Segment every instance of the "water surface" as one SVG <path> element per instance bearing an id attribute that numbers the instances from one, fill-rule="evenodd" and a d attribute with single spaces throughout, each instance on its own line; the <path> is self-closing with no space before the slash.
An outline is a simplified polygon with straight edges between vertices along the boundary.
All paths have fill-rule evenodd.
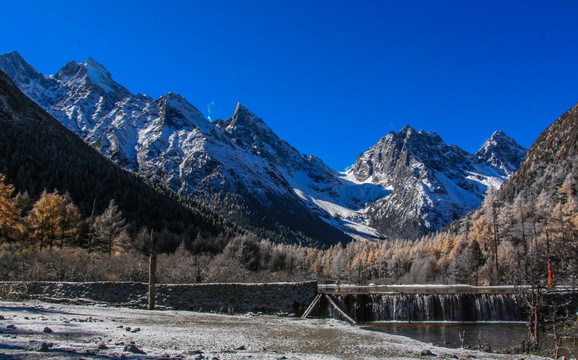
<path id="1" fill-rule="evenodd" d="M 460 338 L 460 334 L 464 335 L 464 346 L 473 348 L 490 349 L 497 351 L 508 350 L 520 346 L 523 340 L 528 338 L 528 328 L 526 323 L 507 323 L 503 322 L 487 323 L 458 323 L 436 322 L 414 322 L 410 323 L 392 322 L 377 322 L 365 324 L 363 327 L 370 330 L 409 337 L 428 343 L 439 346 L 454 348 L 458 348 L 462 346 Z"/>

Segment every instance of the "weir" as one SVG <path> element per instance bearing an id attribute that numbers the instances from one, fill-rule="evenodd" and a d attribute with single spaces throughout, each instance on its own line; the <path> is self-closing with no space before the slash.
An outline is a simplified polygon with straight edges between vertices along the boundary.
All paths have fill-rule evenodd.
<path id="1" fill-rule="evenodd" d="M 358 322 L 381 321 L 402 321 L 406 322 L 421 321 L 483 322 L 498 321 L 527 321 L 527 314 L 523 310 L 522 299 L 516 294 L 479 294 L 467 293 L 463 294 L 332 294 L 338 306 Z M 339 314 L 328 307 L 329 317 L 340 318 Z"/>
<path id="2" fill-rule="evenodd" d="M 528 315 L 525 309 L 523 297 L 511 287 L 432 286 L 390 286 L 386 288 L 382 287 L 353 287 L 329 285 L 325 286 L 321 285 L 319 289 L 321 293 L 329 294 L 339 309 L 331 305 L 328 300 L 320 299 L 317 311 L 312 314 L 319 316 L 343 319 L 341 312 L 344 312 L 356 322 L 394 321 L 405 322 L 494 322 L 500 321 L 513 322 L 528 321 Z"/>

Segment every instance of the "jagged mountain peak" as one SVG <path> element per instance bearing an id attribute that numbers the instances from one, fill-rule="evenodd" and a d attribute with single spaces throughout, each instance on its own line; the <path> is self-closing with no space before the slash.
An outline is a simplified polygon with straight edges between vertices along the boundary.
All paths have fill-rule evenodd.
<path id="1" fill-rule="evenodd" d="M 105 70 L 105 71 L 107 70 L 103 68 L 105 67 L 103 66 L 92 57 L 88 57 L 84 63 L 82 63 L 88 65 L 92 66 L 99 67 Z"/>
<path id="2" fill-rule="evenodd" d="M 2 55 L 2 57 L 12 61 L 15 62 L 24 63 L 28 64 L 18 51 L 12 51 Z"/>
<path id="3" fill-rule="evenodd" d="M 276 152 L 289 145 L 282 141 L 264 121 L 247 108 L 238 103 L 232 117 L 225 121 L 217 123 L 217 126 L 221 127 L 224 131 L 228 133 L 237 144 L 243 147 L 252 149 L 258 153 L 265 153 Z"/>
<path id="4" fill-rule="evenodd" d="M 278 137 L 272 129 L 259 117 L 250 110 L 239 103 L 238 103 L 232 117 L 225 121 L 216 124 L 227 133 L 236 144 L 278 165 L 282 163 L 286 166 L 290 166 L 289 164 L 302 157 L 300 153 L 288 143 Z"/>
<path id="5" fill-rule="evenodd" d="M 405 134 L 405 139 L 420 142 L 427 142 L 440 143 L 440 142 L 445 144 L 443 140 L 437 133 L 433 131 L 427 132 L 422 129 L 418 131 L 406 124 L 406 127 L 400 131 L 400 134 Z"/>
<path id="6" fill-rule="evenodd" d="M 161 97 L 157 100 L 161 108 L 161 111 L 164 116 L 165 124 L 175 129 L 187 128 L 191 125 L 206 128 L 210 123 L 198 109 L 191 104 L 184 98 L 181 95 L 171 92 L 166 95 Z"/>
<path id="7" fill-rule="evenodd" d="M 491 136 L 480 148 L 474 155 L 480 162 L 487 164 L 498 169 L 498 172 L 502 175 L 510 176 L 519 167 L 527 150 L 510 137 L 500 130 L 496 130 Z"/>
<path id="8" fill-rule="evenodd" d="M 179 94 L 171 91 L 169 91 L 166 95 L 159 97 L 161 98 L 167 100 L 165 101 L 173 102 L 184 103 L 182 102 L 189 104 L 187 100 Z"/>
<path id="9" fill-rule="evenodd" d="M 403 128 L 398 131 L 398 134 L 404 136 L 411 136 L 416 134 L 423 135 L 435 134 L 435 132 L 431 132 L 427 133 L 423 129 L 417 130 L 409 124 L 405 124 Z M 391 131 L 394 133 L 396 132 Z"/>
<path id="10" fill-rule="evenodd" d="M 414 132 L 415 134 L 415 129 L 408 124 L 401 129 L 397 132 L 392 130 L 388 132 L 388 134 L 380 138 L 377 144 L 372 147 L 374 147 L 378 145 L 405 139 L 409 138 Z"/>
<path id="11" fill-rule="evenodd" d="M 77 76 L 78 72 L 83 68 L 80 64 L 74 61 L 70 61 L 57 72 L 56 74 L 52 75 L 52 77 L 58 80 L 64 81 L 69 78 L 75 76 Z"/>
<path id="12" fill-rule="evenodd" d="M 416 136 L 423 136 L 425 131 L 421 130 L 417 131 L 417 130 L 408 124 L 406 124 L 403 128 L 396 133 L 392 132 L 394 136 L 393 137 L 396 141 L 401 140 L 405 142 L 413 141 L 413 138 L 414 140 Z"/>
<path id="13" fill-rule="evenodd" d="M 87 91 L 94 86 L 102 94 L 106 93 L 113 96 L 117 100 L 133 95 L 121 85 L 114 81 L 109 71 L 102 65 L 90 57 L 85 61 L 81 63 L 71 61 L 68 63 L 55 74 L 50 77 L 67 87 L 78 89 L 83 87 Z"/>
<path id="14" fill-rule="evenodd" d="M 463 157 L 467 156 L 467 153 L 456 146 L 446 144 L 440 136 L 435 132 L 426 132 L 422 130 L 417 131 L 409 125 L 405 125 L 399 132 L 391 132 L 380 140 L 377 144 L 370 148 L 366 153 L 380 153 L 388 159 L 392 160 L 398 156 L 392 157 L 388 154 L 397 153 L 401 155 L 403 153 L 407 155 L 407 161 L 411 158 L 427 165 L 431 165 L 432 161 L 436 163 L 440 160 L 448 160 L 457 162 L 461 162 Z M 434 167 L 439 168 L 436 164 Z"/>
<path id="15" fill-rule="evenodd" d="M 45 82 L 46 78 L 42 74 L 38 73 L 34 67 L 25 61 L 21 54 L 16 51 L 13 51 L 0 56 L 0 68 L 11 78 L 19 83 L 26 88 L 34 83 L 38 81 Z"/>
<path id="16" fill-rule="evenodd" d="M 501 130 L 497 130 L 492 133 L 492 135 L 486 141 L 482 148 L 487 144 L 493 141 L 500 141 L 505 139 L 508 140 L 512 139 Z"/>
<path id="17" fill-rule="evenodd" d="M 87 74 L 91 79 L 94 83 L 100 83 L 104 81 L 107 82 L 113 81 L 111 75 L 106 68 L 91 57 L 90 57 L 81 65 L 86 68 L 88 73 Z"/>
<path id="18" fill-rule="evenodd" d="M 506 143 L 513 144 L 516 142 L 501 130 L 496 130 L 484 144 L 478 151 L 484 151 L 485 148 L 489 147 L 494 146 L 497 144 L 501 144 Z"/>
<path id="19" fill-rule="evenodd" d="M 248 126 L 258 124 L 262 126 L 265 125 L 262 119 L 257 116 L 251 111 L 239 102 L 236 107 L 233 115 L 229 124 L 228 128 L 233 128 L 241 126 Z"/>
<path id="20" fill-rule="evenodd" d="M 425 170 L 429 169 L 440 171 L 445 167 L 463 163 L 468 154 L 455 145 L 447 145 L 437 133 L 433 132 L 417 131 L 409 125 L 405 125 L 399 132 L 391 132 L 383 138 L 376 144 L 359 157 L 351 171 L 359 181 L 367 181 L 371 176 L 376 175 L 373 181 L 383 182 L 377 179 L 390 178 L 389 172 L 396 168 L 398 172 L 406 168 L 411 162 L 413 167 L 421 167 Z"/>
<path id="21" fill-rule="evenodd" d="M 16 50 L 11 52 L 0 55 L 0 64 L 4 72 L 5 72 L 12 78 L 15 76 L 22 78 L 24 76 L 29 76 L 32 74 L 39 74 L 32 65 L 30 65 Z"/>
<path id="22" fill-rule="evenodd" d="M 498 137 L 496 138 L 503 137 L 507 137 L 507 135 L 501 130 L 497 130 L 492 134 L 491 138 Z"/>
<path id="23" fill-rule="evenodd" d="M 113 80 L 111 74 L 106 68 L 91 57 L 89 57 L 86 61 L 79 65 L 86 70 L 85 76 L 89 78 L 92 83 L 108 93 L 119 93 L 122 97 L 131 96 L 130 92 Z"/>
<path id="24" fill-rule="evenodd" d="M 408 135 L 414 132 L 415 132 L 415 130 L 411 125 L 407 124 L 398 132 L 401 134 Z"/>
<path id="25" fill-rule="evenodd" d="M 427 143 L 443 143 L 443 139 L 434 131 L 427 132 L 422 129 L 417 130 L 407 123 L 404 127 L 397 132 L 391 130 L 386 136 L 382 137 L 378 143 L 391 142 L 391 141 L 398 142 L 402 142 L 406 144 L 418 144 L 426 142 Z"/>

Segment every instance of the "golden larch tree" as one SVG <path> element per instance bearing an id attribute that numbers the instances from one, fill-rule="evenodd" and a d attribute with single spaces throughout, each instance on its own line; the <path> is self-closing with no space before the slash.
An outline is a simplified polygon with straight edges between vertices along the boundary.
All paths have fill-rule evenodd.
<path id="1" fill-rule="evenodd" d="M 17 239 L 21 233 L 21 228 L 19 218 L 19 212 L 13 197 L 14 187 L 10 184 L 5 184 L 5 176 L 0 173 L 0 240 L 7 239 Z"/>
<path id="2" fill-rule="evenodd" d="M 71 242 L 78 236 L 81 219 L 80 213 L 68 196 L 61 196 L 57 192 L 51 193 L 44 191 L 39 199 L 35 204 L 28 217 L 28 224 L 31 231 L 31 237 L 38 242 L 41 249 L 45 246 L 51 247 L 58 242 L 61 248 L 65 242 Z"/>

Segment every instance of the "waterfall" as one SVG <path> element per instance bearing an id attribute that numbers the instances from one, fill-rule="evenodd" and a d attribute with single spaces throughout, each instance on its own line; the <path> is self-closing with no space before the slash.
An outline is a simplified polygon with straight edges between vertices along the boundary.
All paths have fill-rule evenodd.
<path id="1" fill-rule="evenodd" d="M 486 294 L 459 293 L 455 294 L 350 294 L 334 295 L 338 305 L 357 321 L 446 321 L 467 322 L 472 321 L 476 322 L 493 321 L 527 321 L 527 315 L 523 310 L 522 302 L 518 294 Z M 339 318 L 338 314 L 330 309 L 330 316 Z"/>

